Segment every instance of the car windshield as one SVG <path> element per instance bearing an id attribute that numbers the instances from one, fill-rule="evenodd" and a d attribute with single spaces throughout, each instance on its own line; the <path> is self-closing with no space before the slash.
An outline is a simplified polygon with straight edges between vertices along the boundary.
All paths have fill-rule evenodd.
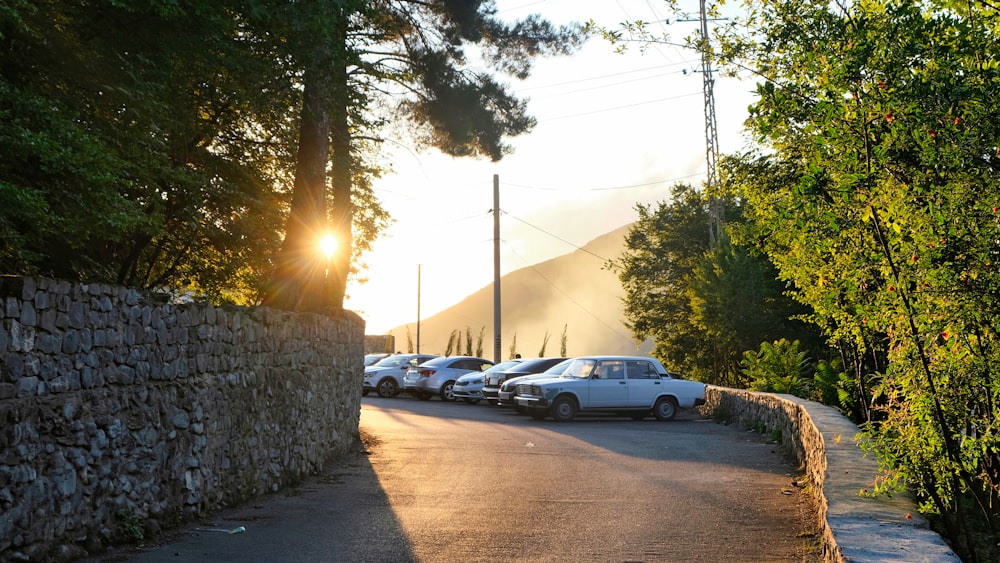
<path id="1" fill-rule="evenodd" d="M 570 362 L 569 364 L 563 372 L 561 376 L 567 378 L 572 378 L 585 379 L 589 378 L 598 361 L 593 359 L 578 359 Z"/>
<path id="2" fill-rule="evenodd" d="M 384 367 L 397 367 L 402 365 L 411 363 L 411 358 L 403 356 L 392 356 L 385 358 L 375 364 L 375 366 Z"/>
<path id="3" fill-rule="evenodd" d="M 545 374 L 549 374 L 555 376 L 561 375 L 572 362 L 573 360 L 568 359 L 561 362 L 551 367 L 543 372 Z"/>
<path id="4" fill-rule="evenodd" d="M 512 367 L 520 363 L 520 360 L 510 360 L 508 361 L 502 362 L 494 365 L 485 370 L 484 373 L 490 373 L 498 371 L 503 371 Z"/>

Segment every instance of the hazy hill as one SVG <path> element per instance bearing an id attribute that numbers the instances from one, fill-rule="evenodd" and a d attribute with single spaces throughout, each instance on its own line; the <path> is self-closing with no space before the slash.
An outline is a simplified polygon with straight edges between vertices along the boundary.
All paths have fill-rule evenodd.
<path id="1" fill-rule="evenodd" d="M 501 359 L 509 358 L 516 336 L 516 351 L 526 358 L 540 355 L 546 332 L 549 336 L 544 355 L 559 355 L 565 326 L 567 354 L 573 356 L 592 354 L 646 354 L 650 348 L 647 344 L 639 349 L 623 323 L 622 290 L 616 274 L 603 268 L 606 259 L 618 258 L 624 246 L 624 238 L 630 225 L 626 225 L 595 239 L 572 253 L 511 272 L 501 278 Z M 493 328 L 493 285 L 489 284 L 446 310 L 422 320 L 420 324 L 420 352 L 445 353 L 451 332 L 462 331 L 462 349 L 457 353 L 466 353 L 466 331 L 472 331 L 474 354 L 481 330 L 486 329 L 482 344 L 483 356 L 492 360 L 494 351 Z M 407 331 L 416 345 L 416 323 L 392 329 L 397 349 L 405 351 L 407 347 Z"/>

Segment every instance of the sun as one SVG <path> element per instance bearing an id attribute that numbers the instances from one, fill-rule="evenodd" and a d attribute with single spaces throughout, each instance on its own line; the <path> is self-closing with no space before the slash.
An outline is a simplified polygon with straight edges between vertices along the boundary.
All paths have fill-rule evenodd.
<path id="1" fill-rule="evenodd" d="M 321 252 L 327 259 L 331 258 L 336 251 L 338 246 L 336 238 L 330 234 L 326 234 L 319 240 L 319 247 Z"/>

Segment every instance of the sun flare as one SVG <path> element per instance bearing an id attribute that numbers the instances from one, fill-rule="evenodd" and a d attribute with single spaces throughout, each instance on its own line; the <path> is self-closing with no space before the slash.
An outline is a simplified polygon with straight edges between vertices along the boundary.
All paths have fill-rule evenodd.
<path id="1" fill-rule="evenodd" d="M 319 246 L 320 250 L 324 256 L 328 259 L 334 254 L 337 249 L 337 240 L 331 234 L 326 234 L 320 239 Z"/>

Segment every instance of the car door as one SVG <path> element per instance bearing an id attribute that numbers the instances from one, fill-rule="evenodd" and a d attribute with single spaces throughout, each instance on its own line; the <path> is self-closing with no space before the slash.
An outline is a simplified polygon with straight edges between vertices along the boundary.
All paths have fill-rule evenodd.
<path id="1" fill-rule="evenodd" d="M 601 360 L 594 367 L 589 380 L 589 406 L 580 405 L 585 408 L 610 408 L 627 406 L 628 398 L 628 382 L 625 376 L 625 365 L 623 360 Z"/>
<path id="2" fill-rule="evenodd" d="M 627 360 L 625 363 L 627 376 L 628 402 L 628 407 L 652 407 L 655 399 L 663 388 L 662 381 L 658 372 L 651 362 L 642 360 Z"/>

